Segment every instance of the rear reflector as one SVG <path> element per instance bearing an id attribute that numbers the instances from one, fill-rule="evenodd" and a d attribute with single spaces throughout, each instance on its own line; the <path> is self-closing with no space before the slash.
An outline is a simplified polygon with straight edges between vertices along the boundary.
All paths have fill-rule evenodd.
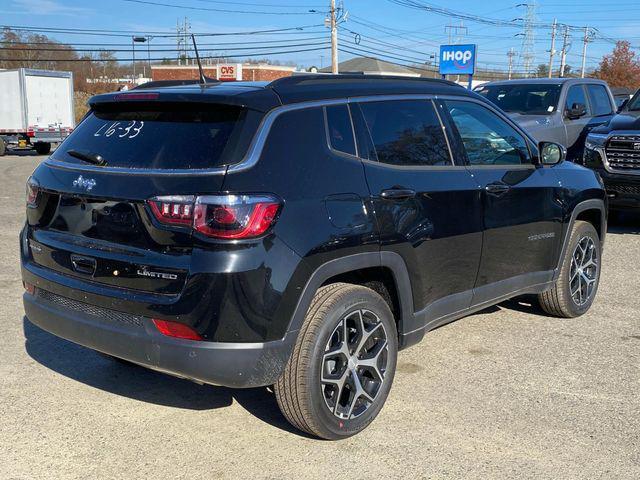
<path id="1" fill-rule="evenodd" d="M 152 319 L 152 320 L 156 327 L 163 335 L 175 338 L 202 341 L 202 337 L 190 327 L 181 323 L 157 319 Z"/>
<path id="2" fill-rule="evenodd" d="M 23 285 L 26 292 L 32 295 L 36 294 L 35 293 L 35 286 L 32 284 L 23 281 Z"/>
<path id="3" fill-rule="evenodd" d="M 29 176 L 26 186 L 26 201 L 27 207 L 31 208 L 35 208 L 38 206 L 39 194 L 40 191 L 39 186 L 35 179 Z"/>

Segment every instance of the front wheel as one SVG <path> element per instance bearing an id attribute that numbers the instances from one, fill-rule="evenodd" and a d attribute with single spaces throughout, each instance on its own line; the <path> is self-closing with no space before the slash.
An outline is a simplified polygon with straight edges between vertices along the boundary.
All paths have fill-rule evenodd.
<path id="1" fill-rule="evenodd" d="M 336 283 L 321 288 L 315 295 L 298 336 L 296 344 L 283 374 L 275 386 L 276 399 L 282 412 L 291 424 L 303 431 L 325 439 L 337 439 L 349 437 L 363 430 L 375 419 L 387 399 L 395 373 L 398 344 L 396 327 L 389 307 L 382 297 L 369 288 L 350 284 Z"/>
<path id="2" fill-rule="evenodd" d="M 544 311 L 551 315 L 568 318 L 580 316 L 587 312 L 593 303 L 599 284 L 601 261 L 601 244 L 598 234 L 592 224 L 582 221 L 576 221 L 571 232 L 568 246 L 563 259 L 558 278 L 553 288 L 539 295 L 539 302 Z"/>

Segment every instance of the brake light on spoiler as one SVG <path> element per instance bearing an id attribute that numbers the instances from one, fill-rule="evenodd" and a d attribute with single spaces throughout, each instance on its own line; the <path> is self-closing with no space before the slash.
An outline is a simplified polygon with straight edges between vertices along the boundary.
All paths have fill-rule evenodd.
<path id="1" fill-rule="evenodd" d="M 246 239 L 255 238 L 265 234 L 275 222 L 282 204 L 277 198 L 271 195 L 261 195 L 240 194 L 236 195 L 178 196 L 162 196 L 151 199 L 147 202 L 154 217 L 161 224 L 172 226 L 189 226 L 195 231 L 207 237 L 221 239 Z"/>

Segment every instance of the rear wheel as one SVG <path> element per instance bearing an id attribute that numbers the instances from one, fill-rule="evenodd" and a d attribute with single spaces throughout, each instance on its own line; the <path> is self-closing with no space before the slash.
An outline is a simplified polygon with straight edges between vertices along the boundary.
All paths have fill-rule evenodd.
<path id="1" fill-rule="evenodd" d="M 51 149 L 51 143 L 39 142 L 38 142 L 34 144 L 34 148 L 36 152 L 40 155 L 46 155 L 50 153 Z"/>
<path id="2" fill-rule="evenodd" d="M 325 439 L 337 439 L 349 437 L 363 430 L 376 418 L 388 396 L 395 372 L 397 356 L 397 332 L 391 311 L 383 298 L 371 289 L 355 285 L 338 283 L 325 286 L 318 290 L 309 309 L 292 354 L 283 374 L 275 386 L 276 397 L 281 410 L 290 423 L 301 430 Z"/>
<path id="3" fill-rule="evenodd" d="M 601 258 L 601 247 L 600 240 L 596 231 L 592 224 L 582 221 L 576 221 L 572 230 L 568 247 L 563 260 L 559 276 L 553 288 L 539 295 L 539 300 L 542 308 L 548 313 L 555 316 L 570 318 L 579 316 L 587 312 L 591 306 L 596 295 L 599 283 Z"/>

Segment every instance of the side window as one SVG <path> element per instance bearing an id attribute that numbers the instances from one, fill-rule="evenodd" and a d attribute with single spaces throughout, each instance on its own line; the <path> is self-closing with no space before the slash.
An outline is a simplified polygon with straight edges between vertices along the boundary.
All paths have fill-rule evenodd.
<path id="1" fill-rule="evenodd" d="M 569 110 L 576 104 L 583 104 L 588 110 L 588 103 L 585 94 L 584 89 L 582 85 L 575 85 L 570 87 L 567 94 L 565 105 L 565 110 Z"/>
<path id="2" fill-rule="evenodd" d="M 594 116 L 608 115 L 613 113 L 610 99 L 608 93 L 603 85 L 590 84 L 587 88 Z"/>
<path id="3" fill-rule="evenodd" d="M 356 156 L 356 152 L 354 136 L 349 110 L 347 105 L 337 105 L 325 107 L 327 122 L 328 139 L 331 147 L 335 150 Z"/>
<path id="4" fill-rule="evenodd" d="M 396 101 L 362 102 L 360 107 L 373 142 L 375 152 L 371 152 L 369 158 L 375 158 L 376 153 L 379 162 L 393 165 L 412 166 L 446 166 L 453 165 L 442 126 L 431 101 L 427 100 L 400 100 Z"/>
<path id="5" fill-rule="evenodd" d="M 469 164 L 474 165 L 512 165 L 531 164 L 530 154 L 525 138 L 506 122 L 490 110 L 476 103 L 465 101 L 446 101 L 448 111 L 465 148 Z"/>

